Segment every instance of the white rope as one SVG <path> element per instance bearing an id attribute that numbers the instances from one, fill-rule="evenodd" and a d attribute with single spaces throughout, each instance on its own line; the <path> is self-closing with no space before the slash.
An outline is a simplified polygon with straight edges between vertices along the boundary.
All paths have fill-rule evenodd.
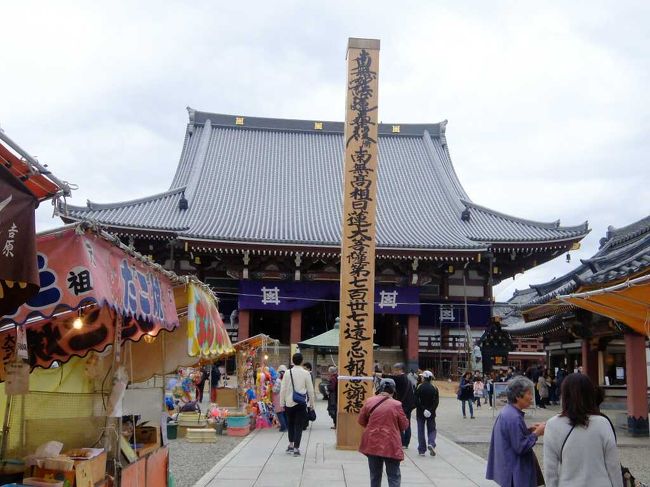
<path id="1" fill-rule="evenodd" d="M 371 377 L 365 376 L 347 376 L 339 375 L 336 380 L 340 380 L 361 381 L 374 381 L 376 377 L 372 376 Z"/>

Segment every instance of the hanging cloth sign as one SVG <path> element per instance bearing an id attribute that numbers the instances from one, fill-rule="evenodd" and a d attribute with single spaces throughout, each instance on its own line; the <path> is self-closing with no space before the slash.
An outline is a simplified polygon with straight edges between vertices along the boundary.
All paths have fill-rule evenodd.
<path id="1" fill-rule="evenodd" d="M 340 293 L 339 282 L 318 282 L 300 281 L 296 282 L 276 281 L 255 281 L 241 280 L 240 285 L 239 309 L 251 309 L 289 311 L 308 308 L 316 305 L 322 301 L 338 301 Z M 420 315 L 419 288 L 414 286 L 376 285 L 375 290 L 374 309 L 376 314 L 395 314 Z"/>
<path id="2" fill-rule="evenodd" d="M 36 318 L 50 318 L 57 314 L 91 304 L 107 305 L 124 315 L 152 323 L 154 328 L 172 330 L 178 326 L 178 322 L 172 285 L 168 277 L 145 263 L 131 256 L 115 245 L 93 232 L 78 233 L 74 227 L 58 233 L 46 234 L 37 238 L 37 261 L 40 285 L 40 291 L 22 306 L 0 320 L 1 324 L 13 323 L 19 325 Z"/>
<path id="3" fill-rule="evenodd" d="M 26 331 L 24 326 L 17 326 L 16 329 L 16 354 L 18 358 L 27 361 L 29 357 L 28 354 L 28 347 L 27 340 Z"/>
<path id="4" fill-rule="evenodd" d="M 211 357 L 228 353 L 234 350 L 216 304 L 214 298 L 198 286 L 190 283 L 188 287 L 188 355 L 193 356 Z"/>
<path id="5" fill-rule="evenodd" d="M 29 365 L 21 360 L 12 362 L 5 365 L 6 379 L 5 391 L 8 396 L 29 394 L 29 375 L 30 369 Z"/>

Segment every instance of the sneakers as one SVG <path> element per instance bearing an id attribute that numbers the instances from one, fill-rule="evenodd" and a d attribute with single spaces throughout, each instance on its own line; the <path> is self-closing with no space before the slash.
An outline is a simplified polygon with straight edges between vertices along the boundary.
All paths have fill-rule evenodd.
<path id="1" fill-rule="evenodd" d="M 293 446 L 288 446 L 285 452 L 288 454 L 292 454 L 294 450 Z"/>
<path id="2" fill-rule="evenodd" d="M 298 448 L 294 448 L 293 451 L 293 455 L 294 457 L 298 457 L 301 456 L 300 450 Z"/>
<path id="3" fill-rule="evenodd" d="M 475 419 L 474 415 L 473 417 L 472 415 L 470 419 Z"/>
<path id="4" fill-rule="evenodd" d="M 419 452 L 419 456 L 425 456 L 425 453 L 423 452 Z"/>
<path id="5" fill-rule="evenodd" d="M 431 456 L 435 456 L 436 454 L 433 445 L 428 445 L 428 450 Z M 421 454 L 424 455 L 424 454 L 425 453 Z"/>

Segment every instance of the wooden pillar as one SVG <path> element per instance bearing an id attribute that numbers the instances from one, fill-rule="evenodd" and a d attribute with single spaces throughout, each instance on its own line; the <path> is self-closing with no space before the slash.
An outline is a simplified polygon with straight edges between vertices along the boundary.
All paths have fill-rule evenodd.
<path id="1" fill-rule="evenodd" d="M 238 341 L 246 339 L 250 337 L 250 310 L 239 310 L 238 337 Z"/>
<path id="2" fill-rule="evenodd" d="M 648 381 L 647 374 L 645 336 L 634 333 L 625 333 L 626 377 L 627 394 L 628 434 L 635 436 L 649 436 L 648 407 L 647 393 Z"/>
<path id="3" fill-rule="evenodd" d="M 598 350 L 594 348 L 588 339 L 583 339 L 581 348 L 582 354 L 582 361 L 583 373 L 589 377 L 595 385 L 599 385 L 598 378 Z"/>
<path id="4" fill-rule="evenodd" d="M 346 113 L 343 138 L 345 153 L 344 157 L 343 198 L 341 250 L 339 364 L 337 427 L 337 448 L 357 450 L 363 430 L 357 422 L 358 414 L 366 399 L 373 394 L 373 348 L 376 228 L 378 139 L 378 92 L 379 40 L 350 38 L 348 44 Z"/>
<path id="5" fill-rule="evenodd" d="M 419 367 L 419 315 L 408 315 L 407 342 L 407 370 L 417 370 Z"/>
<path id="6" fill-rule="evenodd" d="M 296 344 L 300 342 L 302 338 L 301 336 L 302 332 L 302 310 L 292 310 L 290 317 L 290 344 Z"/>

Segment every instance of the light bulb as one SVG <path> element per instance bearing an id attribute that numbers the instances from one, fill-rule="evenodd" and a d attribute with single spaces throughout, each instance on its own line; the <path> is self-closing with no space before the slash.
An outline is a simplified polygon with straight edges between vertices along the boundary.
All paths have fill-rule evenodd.
<path id="1" fill-rule="evenodd" d="M 82 319 L 80 318 L 82 317 L 77 317 L 73 322 L 73 328 L 78 330 L 81 329 L 82 329 L 83 325 L 84 324 Z"/>
<path id="2" fill-rule="evenodd" d="M 264 360 L 268 360 L 268 355 L 265 354 L 264 356 Z"/>

